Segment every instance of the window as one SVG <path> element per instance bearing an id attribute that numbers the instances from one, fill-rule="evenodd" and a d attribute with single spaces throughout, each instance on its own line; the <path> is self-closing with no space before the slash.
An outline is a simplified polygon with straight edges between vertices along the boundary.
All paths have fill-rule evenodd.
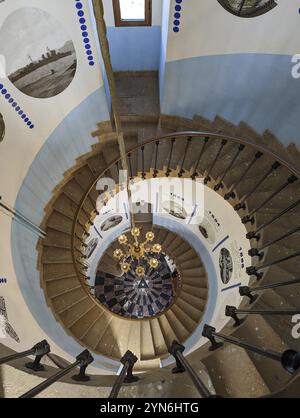
<path id="1" fill-rule="evenodd" d="M 113 4 L 115 19 L 115 26 L 151 26 L 152 20 L 152 0 L 113 0 Z"/>
<path id="2" fill-rule="evenodd" d="M 247 18 L 259 16 L 266 13 L 272 9 L 277 6 L 276 0 L 218 0 L 219 3 L 229 12 L 237 16 Z"/>

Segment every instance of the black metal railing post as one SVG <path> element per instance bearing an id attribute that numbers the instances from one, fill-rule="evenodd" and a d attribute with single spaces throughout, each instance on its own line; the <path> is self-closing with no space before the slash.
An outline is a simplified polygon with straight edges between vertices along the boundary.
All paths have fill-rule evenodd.
<path id="1" fill-rule="evenodd" d="M 236 196 L 236 194 L 234 190 L 238 189 L 237 188 L 243 181 L 246 177 L 249 172 L 254 165 L 263 155 L 263 153 L 261 152 L 257 152 L 254 157 L 252 161 L 250 163 L 246 168 L 243 173 L 239 176 L 238 180 L 232 185 L 229 192 L 225 194 L 224 198 L 225 200 L 229 200 L 235 198 Z"/>
<path id="2" fill-rule="evenodd" d="M 238 326 L 242 324 L 245 320 L 245 318 L 241 319 L 237 316 L 240 315 L 270 315 L 287 316 L 291 316 L 300 314 L 300 309 L 285 309 L 277 310 L 273 309 L 269 310 L 263 310 L 257 309 L 259 310 L 253 309 L 249 310 L 239 309 L 233 306 L 226 306 L 225 313 L 226 317 L 230 317 L 235 320 L 235 325 L 233 326 Z"/>
<path id="3" fill-rule="evenodd" d="M 175 139 L 174 137 L 171 141 L 171 147 L 169 155 L 168 163 L 166 173 L 165 172 L 166 177 L 170 177 L 169 176 L 171 172 L 171 167 L 170 169 L 173 153 L 174 145 L 176 140 Z"/>
<path id="4" fill-rule="evenodd" d="M 75 367 L 80 366 L 80 370 L 78 375 L 73 376 L 72 379 L 78 381 L 76 382 L 81 382 L 89 380 L 89 376 L 86 376 L 85 373 L 87 366 L 92 363 L 94 359 L 88 350 L 84 350 L 81 354 L 76 357 L 76 361 L 70 365 L 66 367 L 43 382 L 30 390 L 21 396 L 19 398 L 32 398 L 34 397 L 46 389 L 54 383 L 58 381 L 64 376 L 71 372 Z"/>
<path id="5" fill-rule="evenodd" d="M 225 147 L 228 141 L 226 140 L 222 140 L 220 147 L 210 167 L 204 180 L 204 184 L 206 184 L 211 181 L 211 175 L 215 167 L 216 163 L 217 163 L 222 152 L 224 147 Z"/>
<path id="6" fill-rule="evenodd" d="M 250 304 L 254 303 L 257 299 L 258 295 L 254 294 L 253 296 L 253 293 L 261 292 L 267 290 L 291 285 L 300 283 L 300 279 L 294 279 L 288 281 L 270 284 L 253 288 L 251 288 L 247 286 L 242 286 L 239 288 L 239 292 L 241 296 L 245 296 L 249 298 L 250 302 Z"/>
<path id="7" fill-rule="evenodd" d="M 129 170 L 130 181 L 131 180 L 133 180 L 133 173 L 132 164 L 131 153 L 128 153 Z"/>
<path id="8" fill-rule="evenodd" d="M 179 169 L 178 177 L 182 177 L 185 171 L 184 168 L 184 166 L 187 154 L 191 143 L 192 137 L 188 137 L 184 153 L 182 161 L 180 166 Z"/>
<path id="9" fill-rule="evenodd" d="M 246 350 L 279 362 L 285 370 L 291 374 L 295 373 L 300 367 L 300 352 L 293 350 L 287 350 L 282 353 L 278 352 L 262 347 L 258 347 L 248 343 L 235 337 L 227 336 L 216 332 L 215 328 L 206 324 L 203 330 L 202 336 L 209 339 L 211 343 L 210 351 L 213 351 L 219 348 L 226 342 L 240 347 Z M 216 341 L 221 339 L 222 343 Z"/>
<path id="10" fill-rule="evenodd" d="M 202 147 L 197 161 L 195 165 L 194 171 L 191 177 L 194 181 L 195 180 L 199 173 L 198 172 L 199 166 L 203 156 L 205 152 L 206 147 L 209 141 L 209 137 L 206 137 L 204 140 L 203 146 Z"/>
<path id="11" fill-rule="evenodd" d="M 276 260 L 269 262 L 265 263 L 264 265 L 258 266 L 251 266 L 246 268 L 246 271 L 249 276 L 253 275 L 256 276 L 257 280 L 260 280 L 263 276 L 264 273 L 260 271 L 263 270 L 269 267 L 280 264 L 280 263 L 296 258 L 300 256 L 300 250 L 296 252 Z"/>
<path id="12" fill-rule="evenodd" d="M 145 157 L 144 153 L 145 149 L 145 146 L 143 146 L 141 147 L 142 157 L 142 178 L 144 181 L 146 177 L 145 168 Z"/>
<path id="13" fill-rule="evenodd" d="M 139 377 L 134 375 L 133 374 L 133 368 L 138 359 L 131 351 L 127 351 L 120 361 L 123 365 L 123 367 L 120 374 L 117 378 L 111 391 L 109 398 L 117 398 L 120 390 L 123 384 L 126 383 L 133 383 L 139 381 Z"/>
<path id="14" fill-rule="evenodd" d="M 29 350 L 11 355 L 1 358 L 0 359 L 0 365 L 3 364 L 7 363 L 14 360 L 32 355 L 36 356 L 33 362 L 29 362 L 25 364 L 26 368 L 36 371 L 43 371 L 45 370 L 44 366 L 40 364 L 42 357 L 50 352 L 50 346 L 46 340 L 45 340 L 38 343 L 37 344 Z"/>
<path id="15" fill-rule="evenodd" d="M 276 161 L 271 167 L 260 179 L 250 191 L 243 197 L 239 203 L 234 206 L 235 211 L 238 211 L 246 208 L 246 202 L 259 188 L 270 175 L 281 167 L 280 163 Z"/>
<path id="16" fill-rule="evenodd" d="M 157 142 L 156 140 L 155 147 L 156 145 L 155 152 L 155 159 L 154 168 L 153 177 L 156 178 L 158 173 L 157 167 L 158 157 L 158 151 L 160 143 L 159 139 Z"/>
<path id="17" fill-rule="evenodd" d="M 253 248 L 247 252 L 252 257 L 258 256 L 260 260 L 264 257 L 264 250 L 277 243 L 299 232 L 300 231 L 300 227 L 297 227 L 287 232 L 279 237 L 270 240 L 259 247 L 255 248 Z"/>
<path id="18" fill-rule="evenodd" d="M 219 191 L 218 190 L 223 188 L 224 186 L 224 184 L 223 183 L 227 175 L 231 170 L 234 164 L 243 150 L 245 149 L 245 145 L 240 145 L 236 153 L 226 169 L 225 169 L 223 174 L 220 179 L 218 183 L 214 188 L 215 191 Z"/>
<path id="19" fill-rule="evenodd" d="M 202 398 L 206 398 L 217 397 L 216 395 L 212 395 L 206 386 L 199 377 L 186 359 L 183 354 L 185 347 L 177 342 L 178 341 L 174 341 L 169 349 L 169 353 L 175 358 L 176 362 L 176 367 L 172 369 L 172 373 L 175 374 L 186 372 L 188 373 L 195 386 Z"/>
<path id="20" fill-rule="evenodd" d="M 267 198 L 258 205 L 258 206 L 251 210 L 247 216 L 243 217 L 242 222 L 244 224 L 250 223 L 254 224 L 254 215 L 267 204 L 274 199 L 274 197 L 281 193 L 282 191 L 290 185 L 295 183 L 298 179 L 295 175 L 291 175 L 286 182 L 277 189 Z"/>
<path id="21" fill-rule="evenodd" d="M 260 235 L 259 233 L 264 229 L 269 226 L 296 207 L 300 204 L 300 199 L 295 202 L 269 220 L 260 225 L 256 230 L 257 231 L 251 231 L 248 233 L 247 234 L 247 238 L 250 239 L 254 239 L 258 240 L 260 239 Z"/>

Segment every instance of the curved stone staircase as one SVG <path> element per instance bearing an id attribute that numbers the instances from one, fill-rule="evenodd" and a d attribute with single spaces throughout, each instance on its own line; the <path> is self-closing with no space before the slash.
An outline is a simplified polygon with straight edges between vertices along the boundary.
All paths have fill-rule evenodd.
<path id="1" fill-rule="evenodd" d="M 157 129 L 155 117 L 133 116 L 123 117 L 127 151 L 144 144 L 144 159 L 141 152 L 131 152 L 129 156 L 131 175 L 140 177 L 165 176 L 194 177 L 201 174 L 209 186 L 231 203 L 246 225 L 253 249 L 253 268 L 248 271 L 254 285 L 258 277 L 263 285 L 298 277 L 299 260 L 296 256 L 286 261 L 281 259 L 293 255 L 299 248 L 299 236 L 296 232 L 269 246 L 270 241 L 299 226 L 299 205 L 293 208 L 260 231 L 259 235 L 254 233 L 259 227 L 275 217 L 299 199 L 300 193 L 298 181 L 291 182 L 271 199 L 267 201 L 292 175 L 289 167 L 299 167 L 300 155 L 294 144 L 285 149 L 269 131 L 260 136 L 243 122 L 238 127 L 218 117 L 213 122 L 196 115 L 193 120 L 161 115 Z M 177 304 L 164 315 L 149 321 L 128 321 L 117 318 L 106 311 L 88 295 L 81 282 L 86 280 L 84 262 L 81 257 L 84 249 L 84 239 L 97 214 L 96 205 L 97 194 L 92 185 L 103 172 L 118 180 L 118 165 L 112 163 L 118 159 L 118 148 L 109 124 L 101 124 L 93 136 L 99 138 L 99 143 L 93 146 L 89 154 L 81 157 L 74 168 L 65 174 L 65 181 L 57 187 L 52 200 L 46 209 L 46 215 L 42 227 L 47 233 L 47 238 L 39 243 L 39 268 L 41 272 L 41 284 L 44 289 L 47 301 L 57 320 L 63 323 L 68 333 L 93 350 L 118 359 L 128 347 L 140 357 L 138 368 L 159 367 L 158 357 L 165 355 L 169 344 L 175 338 L 183 342 L 201 319 L 206 281 L 201 261 L 193 255 L 193 248 L 187 251 L 189 244 L 167 231 L 159 230 L 160 241 L 174 257 L 181 273 L 183 286 Z M 192 361 L 203 358 L 218 393 L 225 396 L 257 396 L 278 390 L 291 378 L 278 364 L 241 349 L 226 346 L 208 357 L 202 350 L 191 355 Z M 238 337 L 279 351 L 299 345 L 291 336 L 291 317 L 266 315 L 248 315 L 247 320 L 243 325 L 235 329 L 230 326 L 227 331 Z M 280 287 L 263 292 L 255 303 L 255 309 L 279 309 L 299 306 L 299 284 L 294 286 Z M 171 149 L 172 140 L 147 142 L 148 138 L 158 137 L 180 131 L 194 131 L 207 132 L 207 141 L 190 141 L 190 134 L 185 134 Z M 79 278 L 74 263 L 71 245 L 73 232 L 79 261 Z M 246 147 L 233 141 L 221 142 L 220 135 L 248 140 Z M 122 324 L 126 323 L 126 329 L 122 330 L 123 340 L 115 341 Z M 73 224 L 75 215 L 82 205 L 75 230 Z M 279 156 L 286 164 L 274 165 Z M 249 309 L 249 301 L 245 298 L 242 304 Z M 195 294 L 199 278 L 202 284 Z M 217 132 L 219 140 L 213 140 Z M 274 260 L 281 261 L 269 266 Z"/>

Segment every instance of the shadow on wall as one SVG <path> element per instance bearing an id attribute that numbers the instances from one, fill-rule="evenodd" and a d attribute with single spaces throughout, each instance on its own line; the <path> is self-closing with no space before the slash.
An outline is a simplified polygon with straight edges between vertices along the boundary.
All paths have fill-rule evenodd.
<path id="1" fill-rule="evenodd" d="M 159 69 L 160 63 L 161 41 L 161 26 L 153 26 L 151 27 L 123 27 L 108 27 L 107 32 L 111 55 L 112 65 L 114 71 L 155 71 Z"/>

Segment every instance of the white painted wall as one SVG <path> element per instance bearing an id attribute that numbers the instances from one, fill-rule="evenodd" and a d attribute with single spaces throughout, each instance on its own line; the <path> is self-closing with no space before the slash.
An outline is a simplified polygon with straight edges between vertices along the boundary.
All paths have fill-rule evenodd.
<path id="1" fill-rule="evenodd" d="M 281 0 L 276 7 L 264 15 L 254 18 L 239 18 L 226 11 L 217 1 L 207 0 L 189 0 L 182 3 L 180 33 L 174 33 L 170 25 L 167 59 L 168 62 L 193 57 L 224 54 L 251 53 L 277 54 L 292 55 L 299 53 L 300 21 L 298 0 Z M 170 20 L 172 21 L 175 7 L 175 0 L 171 0 Z"/>
<path id="2" fill-rule="evenodd" d="M 51 198 L 53 189 L 63 177 L 64 172 L 74 165 L 77 157 L 90 150 L 90 146 L 96 141 L 90 134 L 97 127 L 97 123 L 109 118 L 97 48 L 97 42 L 93 35 L 87 0 L 82 0 L 87 21 L 90 42 L 95 60 L 95 66 L 89 66 L 74 1 L 48 0 L 10 0 L 0 3 L 0 46 L 1 44 L 1 29 L 6 17 L 19 8 L 32 7 L 43 9 L 51 15 L 69 32 L 77 53 L 77 71 L 74 79 L 66 90 L 57 96 L 46 99 L 37 99 L 23 94 L 1 73 L 0 81 L 34 123 L 34 129 L 30 130 L 7 101 L 0 94 L 0 111 L 4 118 L 6 133 L 3 141 L 0 145 L 0 196 L 13 207 L 18 196 L 17 206 L 30 219 L 37 224 L 41 222 L 45 205 Z M 7 278 L 8 284 L 0 286 L 0 295 L 5 298 L 9 321 L 19 336 L 20 343 L 16 342 L 8 336 L 0 342 L 17 351 L 22 351 L 29 348 L 35 343 L 47 337 L 53 352 L 69 360 L 82 348 L 59 330 L 59 326 L 48 308 L 39 284 L 39 274 L 37 268 L 37 254 L 36 249 L 37 237 L 0 212 L 0 276 Z M 37 317 L 25 301 L 20 286 L 32 297 L 32 304 L 40 305 L 40 317 Z M 16 36 L 22 36 L 22 28 L 15 26 Z M 47 329 L 54 331 L 54 340 L 47 335 Z M 47 319 L 47 324 L 44 328 L 38 324 Z M 30 170 L 31 165 L 35 161 L 34 167 Z"/>

